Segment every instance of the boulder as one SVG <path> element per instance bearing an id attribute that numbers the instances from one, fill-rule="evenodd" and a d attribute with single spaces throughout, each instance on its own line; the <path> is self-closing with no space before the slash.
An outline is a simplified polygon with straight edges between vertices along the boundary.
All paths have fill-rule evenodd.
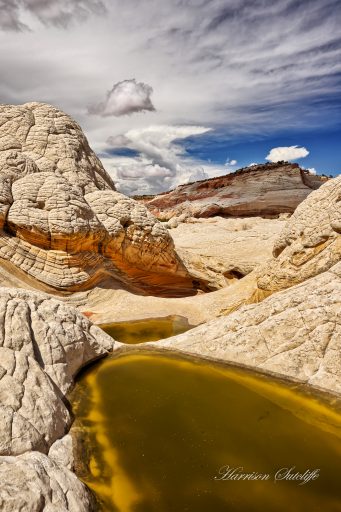
<path id="1" fill-rule="evenodd" d="M 294 285 L 326 271 L 341 260 L 341 176 L 326 182 L 322 187 L 310 194 L 304 202 L 299 205 L 284 227 L 274 243 L 273 250 L 273 257 L 259 272 L 257 283 L 260 290 L 271 293 Z"/>
<path id="2" fill-rule="evenodd" d="M 75 309 L 46 295 L 12 289 L 0 288 L 0 407 L 3 420 L 0 423 L 0 455 L 17 455 L 29 450 L 35 450 L 45 453 L 54 442 L 65 434 L 71 423 L 71 418 L 65 397 L 66 393 L 71 389 L 75 375 L 83 366 L 107 354 L 114 347 L 113 340 Z"/>
<path id="3" fill-rule="evenodd" d="M 189 272 L 182 263 L 175 250 L 173 241 L 166 227 L 157 221 L 144 205 L 117 192 L 111 179 L 90 147 L 80 127 L 75 121 L 55 107 L 39 103 L 28 103 L 22 106 L 0 105 L 0 264 L 19 278 L 20 272 L 32 278 L 32 286 L 41 289 L 69 292 L 89 289 L 97 283 L 105 283 L 113 287 L 119 285 L 138 293 L 172 294 L 175 289 L 185 294 L 195 293 L 195 286 Z"/>
<path id="4" fill-rule="evenodd" d="M 2 512 L 17 512 L 21 511 L 34 512 L 79 512 L 89 512 L 96 509 L 95 499 L 87 487 L 67 468 L 58 465 L 49 457 L 38 452 L 30 452 L 17 456 L 0 456 L 0 508 Z"/>

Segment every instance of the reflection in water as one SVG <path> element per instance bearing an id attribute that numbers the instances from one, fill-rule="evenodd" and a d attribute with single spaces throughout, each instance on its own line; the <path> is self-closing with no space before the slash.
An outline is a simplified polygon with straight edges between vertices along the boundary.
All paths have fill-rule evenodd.
<path id="1" fill-rule="evenodd" d="M 286 511 L 294 512 L 341 511 L 341 415 L 336 408 L 305 394 L 295 386 L 281 383 L 252 373 L 215 364 L 194 361 L 152 353 L 133 354 L 102 360 L 82 375 L 71 398 L 77 419 L 73 431 L 78 441 L 78 462 L 77 473 L 95 492 L 106 511 L 133 512 L 183 512 Z M 302 472 L 308 469 L 320 468 L 320 478 L 301 486 L 292 481 L 274 483 L 273 476 L 278 469 L 293 466 Z M 215 478 L 221 466 L 244 467 L 245 472 L 267 473 L 271 476 L 269 481 L 220 481 Z"/>
<path id="2" fill-rule="evenodd" d="M 126 322 L 118 322 L 100 325 L 101 328 L 116 340 L 124 343 L 135 344 L 151 341 L 155 341 L 177 335 L 189 330 L 192 326 L 188 323 L 188 319 L 184 317 L 175 315 L 169 315 L 171 316 L 159 318 L 151 318 L 143 320 L 139 320 Z"/>

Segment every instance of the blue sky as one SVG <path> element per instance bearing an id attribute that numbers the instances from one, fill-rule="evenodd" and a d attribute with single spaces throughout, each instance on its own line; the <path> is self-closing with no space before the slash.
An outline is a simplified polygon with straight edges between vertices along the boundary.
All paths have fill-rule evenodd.
<path id="1" fill-rule="evenodd" d="M 92 146 L 121 191 L 130 194 L 156 193 L 192 180 L 221 175 L 254 162 L 265 162 L 270 151 L 273 159 L 286 154 L 304 166 L 322 173 L 337 175 L 341 170 L 340 154 L 341 40 L 340 36 L 341 14 L 339 0 L 148 0 L 59 0 L 3 0 L 0 16 L 0 102 L 18 104 L 30 101 L 41 101 L 53 104 L 70 114 L 80 123 Z"/>
<path id="2" fill-rule="evenodd" d="M 213 163 L 224 165 L 227 159 L 236 158 L 239 167 L 243 167 L 255 162 L 266 162 L 265 158 L 272 148 L 280 146 L 292 146 L 298 142 L 309 150 L 309 156 L 296 160 L 302 166 L 308 168 L 315 168 L 318 173 L 336 176 L 341 173 L 341 129 L 336 127 L 331 130 L 318 129 L 306 132 L 296 131 L 279 133 L 272 135 L 243 136 L 234 140 L 229 140 L 214 133 L 205 134 L 194 138 L 188 138 L 184 143 L 188 155 L 205 160 L 209 160 Z"/>

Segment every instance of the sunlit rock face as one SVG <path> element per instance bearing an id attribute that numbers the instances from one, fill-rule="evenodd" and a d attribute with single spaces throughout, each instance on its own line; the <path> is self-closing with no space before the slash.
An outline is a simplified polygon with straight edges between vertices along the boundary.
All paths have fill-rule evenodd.
<path id="1" fill-rule="evenodd" d="M 265 371 L 298 380 L 305 383 L 337 393 L 341 393 L 341 362 L 340 358 L 341 340 L 341 321 L 340 308 L 341 286 L 341 262 L 329 270 L 302 283 L 272 295 L 260 303 L 245 306 L 225 317 L 213 320 L 177 336 L 158 342 L 158 347 L 164 347 L 190 354 L 211 357 L 221 360 L 245 365 Z"/>
<path id="2" fill-rule="evenodd" d="M 160 345 L 191 354 L 203 355 L 246 365 L 300 380 L 311 385 L 339 393 L 341 389 L 340 343 L 341 333 L 340 299 L 341 293 L 341 176 L 329 181 L 313 193 L 298 207 L 285 226 L 274 244 L 273 258 L 252 273 L 255 280 L 255 288 L 252 294 L 232 311 L 228 306 L 223 312 L 227 317 L 214 320 L 181 335 L 162 341 Z M 242 305 L 242 304 L 262 301 L 258 304 Z"/>
<path id="3" fill-rule="evenodd" d="M 71 416 L 65 401 L 65 395 L 71 389 L 75 375 L 84 365 L 105 355 L 114 347 L 113 340 L 75 309 L 60 302 L 45 294 L 10 289 L 0 288 L 0 408 L 2 420 L 0 424 L 0 455 L 17 455 L 29 450 L 37 450 L 46 454 L 52 443 L 64 435 L 71 423 Z"/>
<path id="4" fill-rule="evenodd" d="M 57 464 L 47 456 L 38 452 L 28 452 L 16 457 L 0 457 L 0 509 L 4 512 L 12 512 L 21 510 L 34 511 L 44 510 L 54 512 L 87 512 L 95 510 L 95 500 L 85 485 L 70 471 L 66 468 Z"/>
<path id="5" fill-rule="evenodd" d="M 177 287 L 185 293 L 194 288 L 191 277 L 175 252 L 173 241 L 165 227 L 155 219 L 143 205 L 115 191 L 113 182 L 90 147 L 79 125 L 66 114 L 49 105 L 38 103 L 30 103 L 20 106 L 0 105 L 0 257 L 13 265 L 13 272 L 22 271 L 42 283 L 58 290 L 74 291 L 88 288 L 99 282 L 109 278 L 141 289 Z"/>
<path id="6" fill-rule="evenodd" d="M 272 292 L 283 289 L 304 281 L 328 270 L 341 260 L 341 176 L 327 182 L 318 190 L 312 192 L 304 202 L 298 206 L 296 210 L 287 223 L 279 236 L 275 241 L 273 249 L 273 258 L 262 270 L 258 279 L 258 287 L 262 290 Z"/>
<path id="7" fill-rule="evenodd" d="M 227 314 L 241 305 L 258 302 L 274 293 L 305 282 L 313 277 L 317 278 L 340 264 L 341 256 L 341 176 L 329 180 L 317 190 L 313 191 L 297 208 L 284 226 L 279 236 L 275 239 L 271 258 L 257 268 L 250 275 L 255 279 L 255 287 L 250 296 L 243 300 L 237 305 L 227 306 L 223 313 Z"/>
<path id="8" fill-rule="evenodd" d="M 182 185 L 171 191 L 146 200 L 145 203 L 152 213 L 162 219 L 178 218 L 183 216 L 202 217 L 210 217 L 216 215 L 235 216 L 275 216 L 281 213 L 292 213 L 295 209 L 313 190 L 319 188 L 328 178 L 318 176 L 314 176 L 303 170 L 296 164 L 282 162 L 256 165 L 219 177 Z"/>

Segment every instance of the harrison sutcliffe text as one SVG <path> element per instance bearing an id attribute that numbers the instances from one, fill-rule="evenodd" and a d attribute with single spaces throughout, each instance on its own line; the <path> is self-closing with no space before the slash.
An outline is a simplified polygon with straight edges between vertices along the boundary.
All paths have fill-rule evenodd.
<path id="1" fill-rule="evenodd" d="M 260 473 L 255 471 L 249 472 L 245 472 L 243 467 L 236 467 L 234 468 L 227 465 L 219 469 L 218 475 L 214 476 L 214 480 L 227 481 L 237 481 L 244 480 L 248 481 L 261 480 L 271 480 L 275 482 L 284 481 L 293 481 L 300 485 L 304 485 L 317 479 L 320 475 L 320 469 L 308 469 L 303 472 L 298 471 L 295 466 L 288 468 L 279 468 L 274 474 L 266 473 Z"/>

